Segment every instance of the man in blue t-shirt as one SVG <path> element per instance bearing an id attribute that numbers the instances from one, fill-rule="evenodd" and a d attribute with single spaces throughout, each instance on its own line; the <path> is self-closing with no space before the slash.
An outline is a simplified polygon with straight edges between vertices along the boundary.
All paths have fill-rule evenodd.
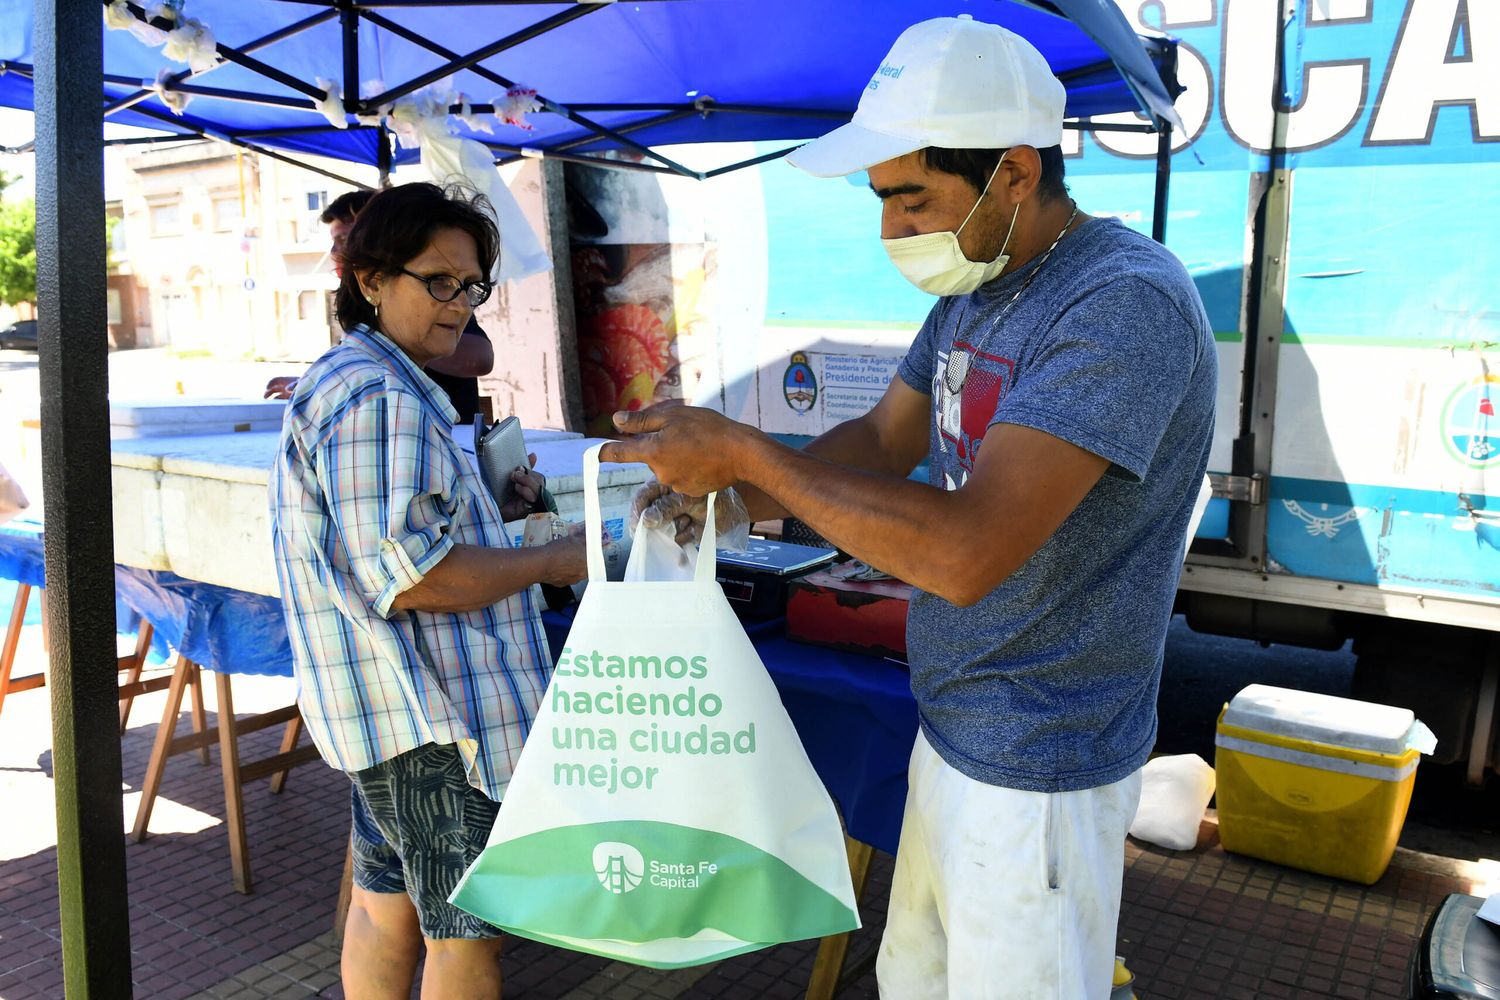
<path id="1" fill-rule="evenodd" d="M 1165 248 L 1109 219 L 1087 217 L 1067 195 L 1060 149 L 1065 91 L 1038 52 L 1015 34 L 964 16 L 922 22 L 904 32 L 866 89 L 851 123 L 793 153 L 792 164 L 821 177 L 866 170 L 881 207 L 881 236 L 896 267 L 918 287 L 940 296 L 880 403 L 867 415 L 834 428 L 799 453 L 709 410 L 678 406 L 616 416 L 628 439 L 606 448 L 607 459 L 649 461 L 660 481 L 637 499 L 651 519 L 691 516 L 694 497 L 733 485 L 754 519 L 793 514 L 839 547 L 916 586 L 907 627 L 912 686 L 921 717 L 878 977 L 888 997 L 1105 997 L 1110 989 L 1126 833 L 1138 802 L 1141 769 L 1153 745 L 1162 654 L 1190 516 L 1207 463 L 1217 368 L 1210 326 L 1187 271 Z M 927 485 L 905 478 L 924 456 L 930 461 Z"/>

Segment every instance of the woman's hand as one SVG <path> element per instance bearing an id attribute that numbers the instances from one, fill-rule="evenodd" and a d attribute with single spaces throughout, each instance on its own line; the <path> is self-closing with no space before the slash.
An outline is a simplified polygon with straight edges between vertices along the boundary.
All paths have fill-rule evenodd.
<path id="1" fill-rule="evenodd" d="M 545 486 L 545 476 L 534 471 L 537 456 L 533 453 L 528 455 L 529 468 L 520 466 L 511 472 L 510 478 L 513 488 L 513 496 L 501 509 L 503 521 L 510 522 L 522 519 L 535 511 Z"/>
<path id="2" fill-rule="evenodd" d="M 556 587 L 568 587 L 587 578 L 587 551 L 585 525 L 573 525 L 567 536 L 553 541 L 542 547 L 548 558 L 546 574 L 540 582 Z M 606 544 L 609 538 L 605 535 Z"/>

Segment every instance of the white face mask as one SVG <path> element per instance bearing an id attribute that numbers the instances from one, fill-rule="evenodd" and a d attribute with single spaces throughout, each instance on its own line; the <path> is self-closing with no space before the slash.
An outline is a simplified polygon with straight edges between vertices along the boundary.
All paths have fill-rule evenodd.
<path id="1" fill-rule="evenodd" d="M 975 205 L 955 232 L 937 232 L 896 239 L 881 239 L 887 254 L 904 277 L 921 290 L 939 296 L 967 294 L 996 277 L 1004 270 L 1010 259 L 1005 250 L 1015 226 L 1019 210 L 1017 206 L 999 256 L 989 262 L 975 262 L 968 259 L 961 250 L 958 235 L 977 209 L 1004 160 L 1002 156 Z"/>

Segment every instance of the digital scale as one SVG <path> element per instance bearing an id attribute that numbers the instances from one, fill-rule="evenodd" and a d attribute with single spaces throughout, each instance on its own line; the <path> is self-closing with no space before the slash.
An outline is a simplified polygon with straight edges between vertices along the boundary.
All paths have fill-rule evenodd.
<path id="1" fill-rule="evenodd" d="M 717 579 L 738 616 L 744 620 L 763 621 L 779 617 L 786 612 L 788 586 L 791 580 L 831 562 L 836 556 L 836 550 L 761 539 L 750 538 L 746 552 L 717 551 Z"/>

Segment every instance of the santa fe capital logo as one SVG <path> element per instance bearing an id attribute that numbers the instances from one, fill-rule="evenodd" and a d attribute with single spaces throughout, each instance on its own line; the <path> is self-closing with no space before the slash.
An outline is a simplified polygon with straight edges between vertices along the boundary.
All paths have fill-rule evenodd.
<path id="1" fill-rule="evenodd" d="M 615 894 L 624 894 L 637 888 L 642 881 L 645 865 L 643 856 L 634 846 L 620 842 L 601 842 L 594 848 L 592 858 L 594 870 L 603 888 Z"/>

